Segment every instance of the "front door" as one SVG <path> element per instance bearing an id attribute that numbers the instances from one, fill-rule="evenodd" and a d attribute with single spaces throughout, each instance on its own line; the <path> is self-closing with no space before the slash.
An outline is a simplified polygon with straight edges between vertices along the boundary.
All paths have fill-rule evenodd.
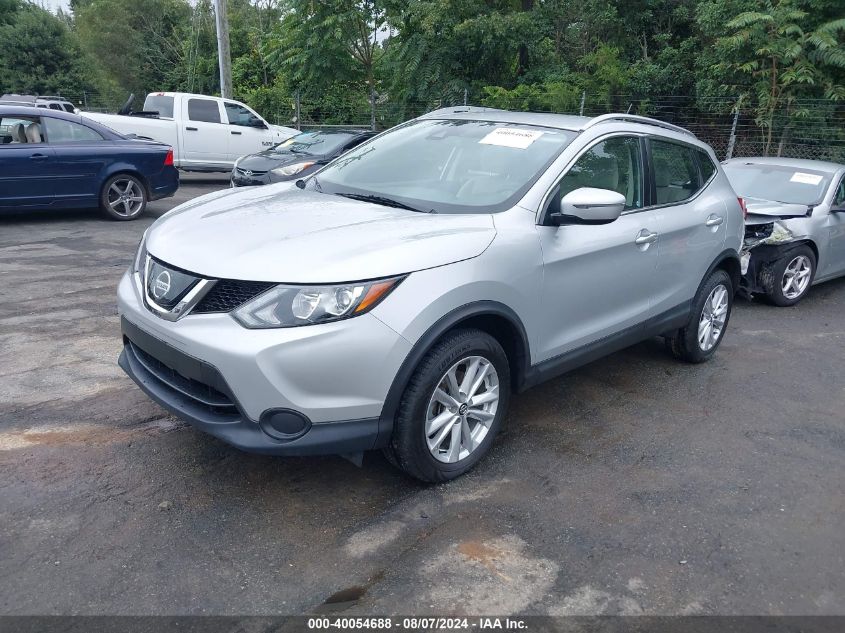
<path id="1" fill-rule="evenodd" d="M 561 197 L 578 188 L 591 187 L 616 191 L 626 197 L 626 209 L 616 221 L 603 225 L 537 226 L 544 262 L 544 279 L 541 303 L 539 361 L 550 359 L 641 323 L 651 315 L 658 254 L 657 211 L 644 209 L 643 143 L 637 136 L 612 136 L 600 141 L 581 155 L 562 177 L 553 195 Z"/>
<path id="2" fill-rule="evenodd" d="M 228 121 L 228 151 L 229 159 L 234 161 L 243 156 L 256 153 L 270 148 L 275 144 L 274 135 L 257 115 L 244 106 L 233 102 L 224 102 L 225 110 Z"/>
<path id="3" fill-rule="evenodd" d="M 112 159 L 113 145 L 102 137 L 96 130 L 79 123 L 45 116 L 42 120 L 48 144 L 55 154 L 56 166 L 55 170 L 56 176 L 54 184 L 56 199 L 55 206 L 97 206 L 100 192 L 100 176 L 107 162 Z"/>
<path id="4" fill-rule="evenodd" d="M 32 206 L 49 206 L 54 200 L 55 153 L 43 141 L 39 117 L 5 115 L 0 120 L 0 207 L 11 209 Z"/>

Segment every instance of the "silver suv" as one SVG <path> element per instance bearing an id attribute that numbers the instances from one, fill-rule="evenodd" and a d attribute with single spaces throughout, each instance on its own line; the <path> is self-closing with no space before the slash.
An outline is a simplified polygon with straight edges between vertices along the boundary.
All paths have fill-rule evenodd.
<path id="1" fill-rule="evenodd" d="M 365 450 L 383 448 L 392 462 L 421 481 L 445 481 L 468 471 L 487 453 L 506 416 L 510 394 L 649 337 L 663 336 L 676 357 L 699 363 L 713 355 L 724 335 L 739 279 L 743 223 L 742 209 L 711 149 L 685 130 L 653 120 L 619 114 L 593 118 L 461 108 L 435 111 L 384 133 L 343 155 L 305 181 L 213 193 L 182 205 L 159 219 L 145 234 L 132 267 L 120 282 L 118 297 L 125 346 L 119 364 L 154 400 L 197 427 L 244 450 L 280 455 L 343 454 L 360 458 Z"/>

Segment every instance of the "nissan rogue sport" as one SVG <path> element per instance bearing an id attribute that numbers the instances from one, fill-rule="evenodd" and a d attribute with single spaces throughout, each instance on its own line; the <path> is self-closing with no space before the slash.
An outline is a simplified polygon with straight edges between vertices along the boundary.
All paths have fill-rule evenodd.
<path id="1" fill-rule="evenodd" d="M 175 208 L 149 227 L 118 290 L 124 347 L 119 364 L 151 398 L 194 426 L 244 450 L 275 455 L 343 454 L 359 459 L 365 450 L 384 449 L 391 462 L 421 481 L 445 481 L 467 472 L 488 452 L 506 417 L 510 394 L 649 337 L 662 336 L 676 357 L 695 364 L 710 359 L 723 339 L 740 275 L 739 253 L 743 236 L 743 211 L 711 148 L 680 127 L 636 116 L 610 115 L 591 118 L 465 108 L 437 110 L 379 135 L 343 155 L 304 181 L 207 194 Z"/>

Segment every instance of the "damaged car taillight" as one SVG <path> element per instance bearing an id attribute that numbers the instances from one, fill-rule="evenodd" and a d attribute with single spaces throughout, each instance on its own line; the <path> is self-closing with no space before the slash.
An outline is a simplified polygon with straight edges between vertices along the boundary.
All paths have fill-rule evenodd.
<path id="1" fill-rule="evenodd" d="M 741 208 L 743 215 L 743 219 L 747 219 L 748 214 L 748 210 L 745 201 L 742 197 L 737 197 L 737 199 Z"/>

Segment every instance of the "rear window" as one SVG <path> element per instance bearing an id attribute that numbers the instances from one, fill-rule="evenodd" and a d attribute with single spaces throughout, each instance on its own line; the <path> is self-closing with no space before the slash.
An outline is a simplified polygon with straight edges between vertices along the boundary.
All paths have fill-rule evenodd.
<path id="1" fill-rule="evenodd" d="M 143 108 L 144 111 L 154 112 L 158 112 L 160 117 L 173 118 L 174 104 L 174 97 L 162 95 L 153 95 L 151 94 L 146 97 Z"/>
<path id="2" fill-rule="evenodd" d="M 217 102 L 213 100 L 203 99 L 188 99 L 188 116 L 190 120 L 202 122 L 219 123 L 221 122 L 219 107 Z"/>
<path id="3" fill-rule="evenodd" d="M 779 165 L 732 162 L 725 165 L 724 169 L 734 189 L 739 196 L 773 201 L 789 204 L 799 204 L 813 206 L 821 202 L 831 181 L 831 175 L 817 170 Z"/>

